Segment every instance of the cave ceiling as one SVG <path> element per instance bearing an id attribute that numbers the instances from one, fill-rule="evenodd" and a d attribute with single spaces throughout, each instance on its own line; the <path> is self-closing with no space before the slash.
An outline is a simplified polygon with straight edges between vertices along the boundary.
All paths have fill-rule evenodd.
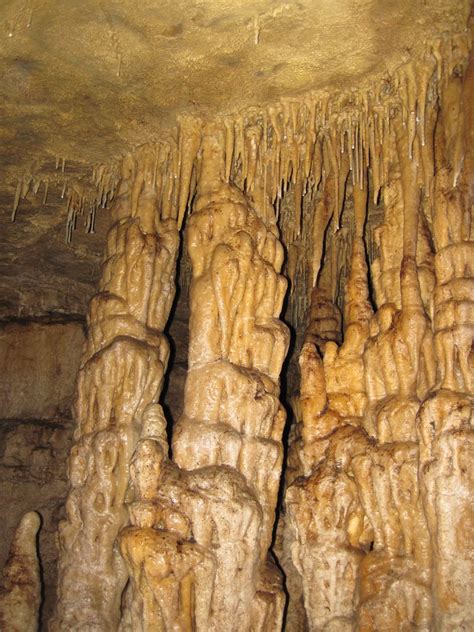
<path id="1" fill-rule="evenodd" d="M 375 78 L 387 76 L 403 63 L 422 54 L 427 41 L 441 33 L 464 31 L 470 3 L 462 0 L 302 0 L 298 2 L 276 2 L 268 0 L 195 1 L 75 0 L 3 0 L 0 6 L 0 192 L 1 207 L 0 318 L 15 315 L 41 315 L 52 312 L 82 313 L 97 276 L 108 214 L 99 212 L 95 234 L 86 236 L 80 226 L 71 244 L 64 243 L 66 212 L 61 186 L 52 186 L 50 191 L 29 192 L 19 205 L 15 223 L 10 221 L 17 180 L 25 172 L 56 172 L 64 179 L 88 179 L 95 164 L 108 162 L 141 143 L 172 133 L 180 116 L 190 115 L 205 119 L 267 105 L 285 97 L 297 97 L 315 90 L 351 90 Z"/>

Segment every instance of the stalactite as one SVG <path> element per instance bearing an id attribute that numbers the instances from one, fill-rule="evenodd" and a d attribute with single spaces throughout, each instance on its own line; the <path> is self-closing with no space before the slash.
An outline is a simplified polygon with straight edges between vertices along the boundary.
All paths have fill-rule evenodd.
<path id="1" fill-rule="evenodd" d="M 178 204 L 178 229 L 180 229 L 183 221 L 190 194 L 190 189 L 194 160 L 199 148 L 201 138 L 200 125 L 198 121 L 188 119 L 181 123 L 180 134 L 180 144 L 179 148 L 180 170 Z"/>
<path id="2" fill-rule="evenodd" d="M 17 211 L 20 199 L 20 196 L 22 188 L 22 184 L 20 180 L 19 180 L 16 187 L 15 196 L 13 204 L 12 215 L 11 217 L 12 221 L 15 221 Z"/>
<path id="3" fill-rule="evenodd" d="M 312 236 L 312 278 L 313 286 L 316 286 L 322 262 L 323 249 L 325 236 L 328 225 L 335 211 L 334 186 L 332 179 L 329 177 L 326 181 L 324 190 L 321 198 L 316 205 L 314 210 Z"/>
<path id="4" fill-rule="evenodd" d="M 388 168 L 392 163 L 389 137 L 393 132 L 390 126 L 391 112 L 399 108 L 407 130 L 406 147 L 410 158 L 415 142 L 419 145 L 417 160 L 423 163 L 418 176 L 425 179 L 424 192 L 427 197 L 432 197 L 433 165 L 432 136 L 438 98 L 445 115 L 453 122 L 445 128 L 451 130 L 447 148 L 453 168 L 452 179 L 457 181 L 462 163 L 462 146 L 459 140 L 464 118 L 460 103 L 461 77 L 469 51 L 469 35 L 457 34 L 426 43 L 426 54 L 400 68 L 382 82 L 378 80 L 348 94 L 343 92 L 315 92 L 300 99 L 285 99 L 266 108 L 255 108 L 225 117 L 218 123 L 225 136 L 225 177 L 239 183 L 248 192 L 253 186 L 255 165 L 264 166 L 265 190 L 273 204 L 281 199 L 290 184 L 294 187 L 296 205 L 291 221 L 280 222 L 282 238 L 287 247 L 300 238 L 306 239 L 304 227 L 299 228 L 301 195 L 309 188 L 324 191 L 326 178 L 331 174 L 334 180 L 335 230 L 338 230 L 347 176 L 350 171 L 352 184 L 361 183 L 366 169 L 370 168 L 372 199 L 377 200 L 381 189 L 390 182 Z M 201 120 L 185 117 L 180 121 L 178 130 L 173 130 L 153 147 L 155 154 L 155 179 L 160 182 L 162 216 L 176 219 L 180 226 L 193 193 L 191 185 L 198 152 Z M 62 158 L 57 157 L 55 171 L 47 176 L 51 180 L 63 184 L 69 179 L 64 195 L 75 189 L 97 208 L 114 197 L 118 184 L 117 164 L 99 165 L 93 170 L 92 189 L 83 182 L 72 182 L 73 175 L 62 171 Z M 68 242 L 72 236 L 78 207 L 73 200 L 73 211 L 67 226 Z M 303 291 L 308 300 L 313 286 L 309 276 Z M 17 204 L 15 196 L 12 216 L 14 220 Z"/>
<path id="5" fill-rule="evenodd" d="M 153 185 L 152 154 L 145 149 L 138 159 L 130 157 L 124 160 L 121 181 L 112 211 L 113 225 L 109 231 L 99 290 L 91 301 L 88 314 L 89 332 L 78 377 L 74 413 L 76 422 L 75 441 L 69 460 L 69 476 L 71 487 L 66 505 L 66 518 L 59 527 L 60 552 L 57 611 L 51 626 L 53 630 L 76 629 L 83 626 L 105 630 L 117 630 L 120 618 L 120 599 L 128 577 L 115 540 L 128 519 L 125 505 L 129 486 L 129 466 L 142 426 L 156 408 L 168 359 L 168 344 L 162 333 L 167 321 L 174 294 L 174 272 L 178 243 L 178 234 L 174 220 L 160 220 L 157 207 L 157 191 Z"/>

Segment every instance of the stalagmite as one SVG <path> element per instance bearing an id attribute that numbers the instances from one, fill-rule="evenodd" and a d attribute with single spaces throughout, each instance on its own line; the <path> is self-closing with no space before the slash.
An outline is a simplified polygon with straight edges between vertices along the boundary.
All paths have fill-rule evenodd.
<path id="1" fill-rule="evenodd" d="M 135 492 L 135 499 L 129 506 L 131 525 L 122 530 L 119 539 L 121 552 L 126 563 L 131 579 L 125 598 L 124 611 L 119 630 L 132 632 L 154 630 L 178 630 L 205 629 L 209 617 L 210 597 L 214 586 L 215 560 L 213 554 L 191 540 L 191 523 L 185 512 L 191 502 L 199 512 L 200 481 L 189 481 L 167 458 L 166 424 L 161 410 L 157 406 L 145 423 L 131 465 L 131 474 Z"/>
<path id="2" fill-rule="evenodd" d="M 350 274 L 346 291 L 345 338 L 339 350 L 336 343 L 330 340 L 321 345 L 313 337 L 314 324 L 310 323 L 300 357 L 301 383 L 300 405 L 302 418 L 302 434 L 303 442 L 300 455 L 304 477 L 297 478 L 287 490 L 286 501 L 291 529 L 288 536 L 292 538 L 291 550 L 294 565 L 302 576 L 305 608 L 311 630 L 351 630 L 353 625 L 353 610 L 362 554 L 369 541 L 368 528 L 354 475 L 350 468 L 351 461 L 370 447 L 370 441 L 363 429 L 363 415 L 366 408 L 365 385 L 363 381 L 362 354 L 371 313 L 368 296 L 362 234 L 364 224 L 367 186 L 360 192 L 357 183 L 354 187 L 356 223 Z M 311 310 L 313 318 L 318 317 L 318 310 Z M 318 293 L 313 291 L 313 300 L 317 300 Z"/>
<path id="3" fill-rule="evenodd" d="M 157 406 L 169 354 L 168 345 L 163 333 L 174 296 L 174 280 L 178 235 L 174 220 L 160 220 L 157 205 L 157 191 L 153 185 L 152 154 L 145 150 L 135 159 L 124 159 L 121 182 L 112 211 L 113 225 L 109 231 L 99 290 L 91 301 L 88 316 L 89 331 L 77 382 L 74 414 L 76 421 L 75 442 L 69 459 L 69 478 L 71 486 L 66 505 L 66 518 L 59 527 L 60 554 L 57 611 L 51 626 L 53 630 L 78 629 L 117 630 L 120 619 L 120 601 L 128 576 L 116 542 L 120 531 L 128 522 L 126 503 L 130 488 L 129 464 L 142 428 Z"/>
<path id="4" fill-rule="evenodd" d="M 40 568 L 37 553 L 37 534 L 41 523 L 39 515 L 35 512 L 25 514 L 16 530 L 10 548 L 9 556 L 6 562 L 0 584 L 0 629 L 10 632 L 36 632 L 38 625 L 39 612 L 41 601 L 41 589 Z"/>

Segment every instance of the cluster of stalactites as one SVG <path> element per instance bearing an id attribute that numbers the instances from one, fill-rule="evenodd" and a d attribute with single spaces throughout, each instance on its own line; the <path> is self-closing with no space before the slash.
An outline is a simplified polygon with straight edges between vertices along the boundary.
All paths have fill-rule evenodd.
<path id="1" fill-rule="evenodd" d="M 222 173 L 227 181 L 232 180 L 252 196 L 262 200 L 268 198 L 274 206 L 283 241 L 288 251 L 287 273 L 291 283 L 291 293 L 298 285 L 298 298 L 291 301 L 294 325 L 302 321 L 310 293 L 320 271 L 321 240 L 328 226 L 335 235 L 339 231 L 347 184 L 362 187 L 366 172 L 370 172 L 370 193 L 372 200 L 377 201 L 381 189 L 389 180 L 394 113 L 400 112 L 406 131 L 406 153 L 413 158 L 415 137 L 419 139 L 421 168 L 417 176 L 427 198 L 432 197 L 433 175 L 433 138 L 438 103 L 444 92 L 453 73 L 462 74 L 465 68 L 470 42 L 467 33 L 437 39 L 427 46 L 424 57 L 400 67 L 394 75 L 349 93 L 320 94 L 312 93 L 302 98 L 286 99 L 272 106 L 251 109 L 241 114 L 229 116 L 215 122 L 222 138 Z M 184 117 L 166 139 L 148 146 L 150 178 L 158 193 L 158 204 L 164 218 L 175 219 L 180 229 L 194 197 L 200 169 L 203 122 L 198 118 Z M 66 199 L 68 209 L 66 238 L 69 242 L 80 216 L 84 216 L 84 225 L 87 231 L 94 232 L 96 210 L 113 200 L 120 178 L 118 165 L 99 165 L 94 169 L 92 192 L 85 193 L 81 185 L 68 179 L 64 171 L 64 161 L 56 160 L 56 173 L 46 177 L 25 175 L 18 182 L 13 207 L 13 220 L 21 198 L 38 191 L 43 182 L 46 199 L 49 181 L 56 182 L 58 173 L 62 178 L 62 197 Z M 462 160 L 459 145 L 453 142 L 451 147 L 454 183 L 458 178 Z M 282 210 L 289 196 L 291 200 L 289 213 Z M 452 116 L 454 128 L 456 119 L 455 111 Z"/>
<path id="2" fill-rule="evenodd" d="M 254 199 L 261 212 L 268 215 L 262 200 L 268 200 L 273 204 L 283 241 L 288 251 L 287 272 L 293 293 L 298 285 L 298 298 L 291 300 L 291 319 L 295 325 L 302 321 L 310 292 L 320 272 L 324 236 L 328 229 L 335 237 L 339 232 L 347 185 L 362 189 L 369 172 L 371 199 L 376 202 L 382 189 L 389 181 L 394 148 L 393 117 L 400 117 L 405 131 L 405 151 L 410 160 L 415 157 L 415 142 L 419 148 L 416 159 L 419 163 L 418 183 L 428 201 L 432 198 L 434 167 L 434 129 L 440 100 L 447 98 L 449 78 L 454 74 L 463 74 L 467 62 L 469 43 L 467 34 L 437 41 L 429 47 L 424 59 L 408 63 L 385 82 L 378 81 L 373 87 L 342 95 L 312 94 L 301 99 L 285 99 L 276 105 L 225 118 L 215 123 L 223 145 L 221 172 L 226 180 L 235 182 Z M 196 190 L 201 160 L 202 121 L 188 117 L 180 120 L 176 143 L 154 147 L 156 159 L 153 167 L 160 190 L 162 208 L 181 226 Z M 452 140 L 453 182 L 458 179 L 462 158 L 460 147 Z M 330 292 L 337 293 L 334 281 Z M 453 114 L 453 139 L 456 132 Z"/>

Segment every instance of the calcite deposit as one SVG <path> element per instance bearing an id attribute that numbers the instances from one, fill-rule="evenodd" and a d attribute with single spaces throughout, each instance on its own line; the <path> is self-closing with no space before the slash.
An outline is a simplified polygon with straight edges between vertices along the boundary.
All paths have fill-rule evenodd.
<path id="1" fill-rule="evenodd" d="M 102 112 L 104 135 L 74 151 L 95 165 L 87 177 L 58 152 L 51 164 L 16 172 L 9 216 L 30 241 L 47 210 L 35 220 L 32 208 L 37 195 L 63 205 L 66 246 L 83 257 L 75 272 L 70 250 L 58 250 L 58 259 L 42 296 L 31 261 L 25 269 L 25 287 L 9 287 L 1 312 L 29 319 L 1 325 L 1 369 L 9 377 L 0 387 L 3 415 L 1 467 L 5 475 L 0 497 L 14 496 L 4 529 L 12 529 L 13 516 L 36 508 L 43 521 L 37 549 L 38 513 L 28 511 L 15 531 L 0 590 L 0 629 L 7 631 L 182 632 L 457 631 L 474 629 L 473 479 L 474 197 L 474 65 L 466 2 L 386 3 L 375 21 L 375 3 L 353 3 L 345 8 L 326 3 L 223 3 L 156 7 L 146 2 L 126 18 L 130 0 L 100 7 L 118 79 L 103 81 L 104 103 L 94 94 L 95 107 Z M 339 72 L 320 64 L 319 84 L 306 39 L 291 64 L 291 41 L 312 29 L 317 4 L 321 24 L 352 29 L 351 59 L 341 56 Z M 42 23 L 47 50 L 59 39 L 56 22 L 47 30 L 48 3 L 30 3 L 7 14 L 12 56 L 19 38 L 30 52 L 19 22 L 25 17 L 28 30 Z M 329 65 L 349 46 L 338 30 L 339 43 L 318 54 Z M 80 14 L 64 6 L 64 18 L 75 16 L 82 42 L 92 0 Z M 88 306 L 85 328 L 80 312 L 94 279 L 99 280 Z M 91 55 L 101 60 L 103 37 L 91 38 Z M 57 65 L 60 78 L 68 61 L 78 67 L 83 50 Z M 76 229 L 82 223 L 93 241 L 89 251 Z M 234 104 L 225 90 L 232 78 L 240 90 Z M 102 242 L 104 249 L 100 273 L 91 260 Z M 57 534 L 57 573 L 53 573 L 52 532 Z M 386 72 L 369 59 L 378 52 Z M 324 49 L 327 34 L 310 46 Z M 155 49 L 161 52 L 159 63 L 151 63 Z M 72 425 L 67 418 L 72 389 Z M 168 88 L 174 68 L 175 93 Z M 398 32 L 406 38 L 390 47 Z M 73 38 L 63 46 L 70 56 Z"/>

